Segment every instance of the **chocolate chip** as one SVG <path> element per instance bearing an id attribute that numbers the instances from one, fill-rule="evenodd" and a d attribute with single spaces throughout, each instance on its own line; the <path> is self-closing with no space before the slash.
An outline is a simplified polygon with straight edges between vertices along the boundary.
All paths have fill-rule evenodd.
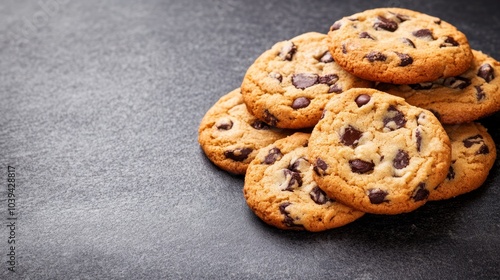
<path id="1" fill-rule="evenodd" d="M 482 86 L 475 86 L 476 92 L 476 97 L 478 101 L 479 101 L 483 100 L 486 96 L 486 94 L 481 87 Z"/>
<path id="2" fill-rule="evenodd" d="M 401 38 L 401 40 L 404 44 L 409 46 L 413 48 L 416 48 L 415 44 L 410 39 L 406 38 Z"/>
<path id="3" fill-rule="evenodd" d="M 328 75 L 320 76 L 318 79 L 318 83 L 323 84 L 331 85 L 337 82 L 339 79 L 338 75 L 334 74 L 326 74 Z"/>
<path id="4" fill-rule="evenodd" d="M 221 119 L 217 122 L 216 127 L 219 130 L 230 130 L 232 128 L 233 124 L 233 122 L 229 119 L 223 118 L 225 119 Z"/>
<path id="5" fill-rule="evenodd" d="M 424 90 L 431 89 L 433 87 L 433 83 L 431 82 L 423 82 L 425 83 L 411 84 L 407 85 L 414 90 Z"/>
<path id="6" fill-rule="evenodd" d="M 289 170 L 300 173 L 303 172 L 304 172 L 309 169 L 310 164 L 309 163 L 305 158 L 302 157 L 297 159 L 292 163 L 290 165 L 288 168 Z M 307 142 L 305 146 L 306 148 L 307 146 Z"/>
<path id="7" fill-rule="evenodd" d="M 397 22 L 388 19 L 382 16 L 378 16 L 376 21 L 373 26 L 375 29 L 376 30 L 380 30 L 382 29 L 387 31 L 394 32 L 396 29 L 397 31 L 398 26 Z"/>
<path id="8" fill-rule="evenodd" d="M 345 128 L 344 132 L 341 136 L 341 143 L 347 146 L 356 147 L 363 133 L 350 125 L 349 126 Z"/>
<path id="9" fill-rule="evenodd" d="M 370 62 L 380 61 L 384 61 L 388 58 L 385 55 L 380 52 L 377 52 L 373 51 L 369 53 L 365 56 Z"/>
<path id="10" fill-rule="evenodd" d="M 441 24 L 442 20 L 438 18 L 434 20 L 434 24 L 435 23 L 439 25 Z"/>
<path id="11" fill-rule="evenodd" d="M 334 60 L 330 52 L 328 51 L 326 51 L 321 57 L 319 60 L 320 62 L 327 63 L 333 62 Z"/>
<path id="12" fill-rule="evenodd" d="M 372 162 L 365 161 L 358 159 L 354 159 L 356 160 L 349 160 L 349 164 L 352 172 L 360 174 L 364 174 L 373 171 L 374 167 L 374 163 Z"/>
<path id="13" fill-rule="evenodd" d="M 455 173 L 454 169 L 452 165 L 450 165 L 447 175 L 446 179 L 449 180 L 453 180 L 455 177 Z"/>
<path id="14" fill-rule="evenodd" d="M 264 122 L 260 120 L 255 120 L 250 124 L 254 129 L 261 130 L 267 130 L 271 128 L 269 125 Z"/>
<path id="15" fill-rule="evenodd" d="M 310 103 L 310 100 L 308 98 L 304 97 L 300 97 L 296 99 L 295 99 L 292 104 L 291 107 L 296 110 L 299 109 L 307 107 Z"/>
<path id="16" fill-rule="evenodd" d="M 416 142 L 417 147 L 417 151 L 420 152 L 421 150 L 422 138 L 421 131 L 418 127 L 415 132 Z"/>
<path id="17" fill-rule="evenodd" d="M 463 89 L 470 85 L 471 83 L 472 82 L 468 79 L 463 77 L 458 76 L 456 77 L 449 77 L 445 79 L 444 78 L 443 84 L 444 86 L 455 89 Z"/>
<path id="18" fill-rule="evenodd" d="M 342 52 L 343 54 L 347 54 L 347 49 L 345 45 L 346 44 L 342 44 Z"/>
<path id="19" fill-rule="evenodd" d="M 378 188 L 375 189 L 371 189 L 368 191 L 368 195 L 369 199 L 372 204 L 380 204 L 388 200 L 385 199 L 388 194 L 389 193 L 385 191 Z"/>
<path id="20" fill-rule="evenodd" d="M 317 186 L 315 186 L 311 191 L 309 194 L 312 200 L 317 204 L 321 205 L 325 204 L 329 201 L 331 201 L 323 190 L 322 190 Z"/>
<path id="21" fill-rule="evenodd" d="M 435 39 L 431 30 L 429 29 L 419 29 L 421 30 L 417 30 L 413 32 L 412 31 L 412 35 L 418 38 L 429 40 L 435 40 Z"/>
<path id="22" fill-rule="evenodd" d="M 327 163 L 320 158 L 317 158 L 317 159 L 314 165 L 313 169 L 317 175 L 321 176 L 325 175 L 326 172 L 325 172 L 328 167 Z"/>
<path id="23" fill-rule="evenodd" d="M 444 47 L 459 46 L 459 44 L 453 37 L 447 36 L 447 38 L 443 41 L 445 42 L 440 45 L 441 48 Z"/>
<path id="24" fill-rule="evenodd" d="M 425 200 L 427 199 L 430 193 L 425 187 L 425 183 L 420 183 L 415 190 L 413 195 L 412 197 L 414 201 L 418 201 Z"/>
<path id="25" fill-rule="evenodd" d="M 291 61 L 293 57 L 297 50 L 297 48 L 294 44 L 294 43 L 290 41 L 286 41 L 278 54 L 281 59 Z"/>
<path id="26" fill-rule="evenodd" d="M 400 21 L 401 22 L 402 22 L 406 21 L 410 19 L 410 17 L 406 15 L 398 13 L 388 12 L 390 13 L 397 17 Z"/>
<path id="27" fill-rule="evenodd" d="M 275 147 L 271 149 L 270 149 L 267 155 L 265 156 L 263 164 L 269 164 L 267 165 L 273 164 L 283 156 L 279 148 Z"/>
<path id="28" fill-rule="evenodd" d="M 225 157 L 232 160 L 240 162 L 243 161 L 248 158 L 249 154 L 252 153 L 253 149 L 251 148 L 237 148 L 237 149 L 225 151 L 224 154 Z"/>
<path id="29" fill-rule="evenodd" d="M 364 94 L 362 94 L 357 97 L 356 97 L 355 101 L 358 107 L 361 107 L 367 104 L 371 99 L 370 95 Z"/>
<path id="30" fill-rule="evenodd" d="M 300 73 L 298 74 L 294 74 L 292 77 L 292 83 L 296 88 L 300 89 L 304 89 L 312 86 L 316 84 L 318 80 L 318 76 L 317 74 L 309 73 Z"/>
<path id="31" fill-rule="evenodd" d="M 331 85 L 328 91 L 328 93 L 333 93 L 331 92 L 337 93 L 341 93 L 343 91 L 342 87 L 338 84 L 333 84 L 335 85 Z"/>
<path id="32" fill-rule="evenodd" d="M 279 210 L 282 215 L 284 215 L 284 219 L 283 222 L 286 226 L 291 227 L 298 227 L 296 226 L 303 227 L 300 225 L 298 225 L 294 223 L 294 220 L 291 216 L 290 218 L 290 213 L 285 209 L 292 203 L 288 202 L 284 202 L 279 205 Z"/>
<path id="33" fill-rule="evenodd" d="M 466 148 L 469 148 L 476 144 L 482 144 L 484 143 L 483 136 L 479 134 L 472 136 L 467 138 L 463 140 L 463 143 Z"/>
<path id="34" fill-rule="evenodd" d="M 359 34 L 359 38 L 364 38 L 368 39 L 375 40 L 368 32 L 362 32 Z"/>
<path id="35" fill-rule="evenodd" d="M 340 28 L 342 25 L 340 21 L 335 22 L 330 28 L 330 31 L 335 31 L 339 29 L 340 29 Z"/>
<path id="36" fill-rule="evenodd" d="M 283 78 L 281 74 L 276 72 L 271 72 L 269 75 L 269 77 L 273 78 L 277 80 L 281 83 L 282 82 L 282 78 Z"/>
<path id="37" fill-rule="evenodd" d="M 390 105 L 386 116 L 383 120 L 384 126 L 385 127 L 392 131 L 404 127 L 406 123 L 406 120 L 403 113 L 396 108 L 395 106 L 391 105 Z"/>
<path id="38" fill-rule="evenodd" d="M 409 164 L 410 159 L 408 153 L 402 150 L 398 150 L 398 152 L 395 157 L 393 161 L 393 167 L 397 169 L 401 169 L 407 167 Z"/>
<path id="39" fill-rule="evenodd" d="M 494 70 L 492 66 L 490 64 L 486 63 L 486 64 L 481 65 L 478 71 L 477 75 L 482 78 L 487 82 L 489 82 L 495 78 L 494 74 Z"/>
<path id="40" fill-rule="evenodd" d="M 288 169 L 284 169 L 283 171 L 285 176 L 285 180 L 288 182 L 286 188 L 282 189 L 285 191 L 292 191 L 297 188 L 299 188 L 301 187 L 303 183 L 300 173 L 292 171 Z"/>
<path id="41" fill-rule="evenodd" d="M 279 121 L 278 118 L 277 118 L 266 109 L 265 108 L 264 115 L 264 121 L 270 125 L 272 126 L 276 126 L 277 122 Z"/>
<path id="42" fill-rule="evenodd" d="M 413 59 L 410 55 L 402 53 L 400 53 L 396 52 L 401 61 L 400 60 L 399 66 L 405 66 L 409 65 L 413 63 Z"/>
<path id="43" fill-rule="evenodd" d="M 484 143 L 476 153 L 477 154 L 489 154 L 489 149 L 487 145 L 485 144 Z"/>

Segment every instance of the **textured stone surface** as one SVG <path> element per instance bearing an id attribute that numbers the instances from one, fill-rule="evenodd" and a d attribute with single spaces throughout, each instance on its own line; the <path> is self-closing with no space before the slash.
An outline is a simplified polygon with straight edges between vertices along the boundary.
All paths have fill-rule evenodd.
<path id="1" fill-rule="evenodd" d="M 326 32 L 335 20 L 368 8 L 395 5 L 420 10 L 453 23 L 467 35 L 472 47 L 500 59 L 500 25 L 493 2 L 441 1 L 272 1 L 117 0 L 103 1 L 11 1 L 0 2 L 0 220 L 0 279 L 331 279 L 400 279 L 404 277 L 423 279 L 499 279 L 500 229 L 500 178 L 498 160 L 484 186 L 473 192 L 448 201 L 428 203 L 416 212 L 388 217 L 368 215 L 344 227 L 316 234 L 280 231 L 265 225 L 246 207 L 242 192 L 243 178 L 220 171 L 206 159 L 197 142 L 197 128 L 205 112 L 225 93 L 239 86 L 246 70 L 257 56 L 275 43 L 309 31 Z M 16 237 L 17 273 L 7 272 L 6 167 L 16 166 L 18 215 Z M 483 121 L 494 139 L 500 144 L 499 117 L 498 113 Z M 39 3 L 62 3 L 43 6 Z"/>

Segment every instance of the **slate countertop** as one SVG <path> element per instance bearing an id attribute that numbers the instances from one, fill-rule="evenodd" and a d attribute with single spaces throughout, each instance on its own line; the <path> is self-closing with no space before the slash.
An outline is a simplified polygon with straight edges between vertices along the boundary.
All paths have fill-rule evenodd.
<path id="1" fill-rule="evenodd" d="M 242 194 L 243 177 L 226 174 L 209 162 L 197 144 L 197 130 L 204 113 L 223 95 L 239 86 L 246 70 L 259 55 L 275 43 L 309 31 L 326 32 L 335 20 L 369 8 L 393 6 L 415 9 L 438 17 L 453 24 L 466 34 L 472 47 L 500 59 L 500 22 L 494 1 L 303 1 L 169 0 L 134 1 L 130 0 L 88 1 L 65 0 L 15 1 L 0 2 L 0 220 L 0 279 L 404 279 L 500 279 L 500 176 L 498 159 L 484 185 L 476 191 L 447 201 L 431 202 L 411 213 L 393 216 L 368 215 L 349 225 L 321 233 L 287 232 L 264 225 L 247 207 Z M 500 113 L 481 120 L 499 144 L 500 140 Z M 15 191 L 8 188 L 9 174 L 15 174 Z"/>

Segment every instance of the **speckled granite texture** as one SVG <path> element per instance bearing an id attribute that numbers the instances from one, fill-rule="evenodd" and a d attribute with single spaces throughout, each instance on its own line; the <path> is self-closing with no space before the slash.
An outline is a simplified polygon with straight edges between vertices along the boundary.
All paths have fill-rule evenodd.
<path id="1" fill-rule="evenodd" d="M 101 1 L 51 0 L 29 1 L 6 0 L 0 3 L 0 241 L 0 279 L 404 279 L 500 279 L 500 177 L 498 160 L 486 184 L 475 192 L 444 202 L 430 203 L 410 214 L 387 217 L 368 215 L 345 227 L 314 234 L 281 231 L 264 225 L 247 207 L 242 194 L 243 178 L 229 175 L 218 169 L 206 159 L 197 142 L 197 128 L 204 114 L 220 96 L 239 86 L 247 68 L 259 54 L 277 42 L 309 31 L 326 32 L 335 20 L 368 8 L 387 6 L 401 6 L 432 14 L 452 23 L 467 35 L 473 47 L 500 59 L 500 22 L 494 1 L 275 1 L 115 0 Z M 7 177 L 9 165 L 15 167 L 16 180 L 15 199 L 15 272 L 8 272 L 10 247 Z M 499 113 L 482 121 L 500 144 Z"/>

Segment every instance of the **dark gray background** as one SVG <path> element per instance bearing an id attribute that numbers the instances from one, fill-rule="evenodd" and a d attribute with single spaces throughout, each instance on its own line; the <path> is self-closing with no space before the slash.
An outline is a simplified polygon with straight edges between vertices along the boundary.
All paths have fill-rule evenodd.
<path id="1" fill-rule="evenodd" d="M 394 216 L 368 215 L 344 227 L 320 233 L 287 232 L 265 226 L 247 207 L 242 194 L 243 178 L 230 175 L 218 169 L 207 160 L 197 143 L 197 128 L 205 112 L 223 95 L 239 86 L 247 68 L 258 55 L 275 43 L 309 31 L 326 32 L 335 20 L 368 8 L 398 6 L 419 10 L 451 22 L 467 35 L 472 46 L 500 60 L 500 22 L 494 1 L 270 1 L 196 0 L 146 1 L 51 0 L 31 1 L 5 0 L 0 3 L 0 178 L 0 279 L 366 279 L 500 279 L 500 177 L 498 160 L 483 187 L 472 193 L 443 202 L 432 202 L 412 213 Z M 16 167 L 16 204 L 18 216 L 16 232 L 17 272 L 7 272 L 7 165 Z M 500 114 L 481 120 L 500 144 Z"/>

